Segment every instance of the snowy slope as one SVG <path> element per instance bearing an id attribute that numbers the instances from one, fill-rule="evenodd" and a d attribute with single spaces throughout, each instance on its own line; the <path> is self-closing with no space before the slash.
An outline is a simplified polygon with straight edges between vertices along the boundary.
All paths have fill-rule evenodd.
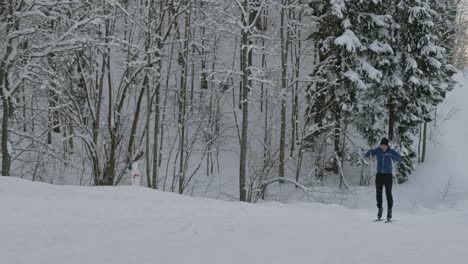
<path id="1" fill-rule="evenodd" d="M 457 86 L 453 92 L 448 94 L 447 99 L 438 111 L 438 116 L 437 125 L 431 128 L 431 140 L 429 144 L 427 159 L 423 166 L 420 166 L 413 177 L 413 181 L 406 185 L 402 185 L 401 194 L 413 204 L 431 208 L 438 207 L 460 207 L 468 206 L 468 163 L 466 145 L 468 142 L 468 79 L 463 79 L 461 74 L 456 77 L 463 86 Z M 468 72 L 466 74 L 468 78 Z"/>
<path id="2" fill-rule="evenodd" d="M 0 177 L 0 207 L 2 214 L 0 221 L 0 247 L 1 263 L 46 263 L 51 264 L 74 263 L 240 263 L 375 263 L 379 259 L 378 263 L 420 263 L 463 262 L 468 256 L 468 229 L 466 225 L 468 211 L 446 211 L 442 213 L 425 213 L 418 215 L 400 214 L 399 221 L 389 224 L 371 222 L 374 211 L 346 209 L 338 206 L 318 204 L 299 204 L 286 206 L 276 203 L 258 205 L 191 198 L 142 188 L 120 187 L 115 188 L 89 187 L 62 187 L 30 182 L 21 179 Z"/>
<path id="3" fill-rule="evenodd" d="M 440 110 L 440 116 L 451 116 L 446 121 L 439 120 L 439 131 L 433 135 L 436 143 L 431 144 L 427 162 L 417 170 L 408 184 L 395 186 L 395 222 L 388 224 L 371 222 L 375 216 L 374 191 L 372 186 L 349 196 L 344 204 L 354 208 L 314 203 L 281 204 L 277 203 L 251 204 L 194 198 L 142 188 L 130 187 L 97 187 L 57 186 L 0 176 L 0 263 L 15 264 L 110 263 L 114 264 L 133 263 L 137 264 L 152 263 L 269 263 L 354 263 L 358 264 L 377 263 L 465 263 L 468 258 L 468 184 L 464 146 L 468 132 L 468 85 L 454 90 Z M 453 108 L 458 110 L 450 115 Z"/>

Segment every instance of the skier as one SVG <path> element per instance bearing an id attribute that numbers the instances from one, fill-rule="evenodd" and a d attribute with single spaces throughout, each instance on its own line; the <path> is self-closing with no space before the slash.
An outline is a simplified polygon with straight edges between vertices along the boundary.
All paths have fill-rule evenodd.
<path id="1" fill-rule="evenodd" d="M 389 147 L 389 142 L 387 138 L 383 138 L 380 143 L 380 147 L 374 149 L 367 152 L 365 155 L 366 158 L 370 157 L 370 155 L 377 157 L 377 172 L 375 181 L 376 189 L 376 193 L 377 205 L 378 209 L 377 220 L 381 219 L 383 211 L 382 202 L 382 194 L 383 188 L 385 185 L 386 196 L 388 209 L 387 214 L 387 221 L 390 221 L 392 217 L 393 197 L 392 196 L 392 185 L 393 175 L 392 160 L 402 163 L 402 159 L 399 153 Z"/>

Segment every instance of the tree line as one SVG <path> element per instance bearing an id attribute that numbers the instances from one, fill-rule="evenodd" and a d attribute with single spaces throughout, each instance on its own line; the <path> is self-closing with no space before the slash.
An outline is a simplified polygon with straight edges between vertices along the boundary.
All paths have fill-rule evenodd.
<path id="1" fill-rule="evenodd" d="M 187 194 L 202 179 L 230 173 L 238 177 L 239 200 L 254 201 L 263 197 L 272 183 L 288 183 L 307 191 L 307 184 L 321 180 L 332 174 L 340 176 L 340 187 L 348 187 L 344 164 L 355 166 L 367 163 L 362 157 L 363 144 L 353 139 L 356 132 L 369 148 L 386 134 L 405 157 L 404 165 L 399 167 L 399 181 L 404 182 L 413 169 L 413 162 L 424 162 L 428 125 L 436 119 L 437 106 L 454 86 L 452 76 L 464 62 L 460 58 L 466 48 L 461 0 L 407 0 L 403 1 L 355 0 L 320 1 L 316 0 L 136 0 L 57 1 L 51 0 L 1 0 L 0 5 L 0 92 L 2 108 L 2 175 L 14 175 L 47 182 L 100 185 L 126 184 L 133 162 L 143 164 L 144 183 L 147 187 Z M 360 184 L 368 184 L 368 176 L 362 174 Z M 239 172 L 231 173 L 230 167 L 237 167 Z"/>

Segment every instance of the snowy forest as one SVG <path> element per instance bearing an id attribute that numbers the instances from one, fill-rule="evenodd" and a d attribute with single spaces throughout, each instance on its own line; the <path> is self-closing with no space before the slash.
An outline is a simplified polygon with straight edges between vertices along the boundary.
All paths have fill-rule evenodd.
<path id="1" fill-rule="evenodd" d="M 396 168 L 397 183 L 406 184 L 416 166 L 426 160 L 426 146 L 439 121 L 438 107 L 455 85 L 452 76 L 467 65 L 468 36 L 463 18 L 466 11 L 463 0 L 141 0 L 0 0 L 0 16 L 1 174 L 61 185 L 130 185 L 132 169 L 137 166 L 145 187 L 195 196 L 207 196 L 256 202 L 284 184 L 306 194 L 327 185 L 345 190 L 351 185 L 369 185 L 373 176 L 372 162 L 364 158 L 363 153 L 379 144 L 381 137 L 387 137 L 405 161 Z"/>

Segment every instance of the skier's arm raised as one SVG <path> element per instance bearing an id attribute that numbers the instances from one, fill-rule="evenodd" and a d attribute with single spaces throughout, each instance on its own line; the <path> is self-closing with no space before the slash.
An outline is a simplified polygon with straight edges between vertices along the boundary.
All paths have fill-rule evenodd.
<path id="1" fill-rule="evenodd" d="M 392 159 L 400 163 L 403 162 L 401 155 L 396 151 L 392 149 L 391 150 L 391 155 Z"/>
<path id="2" fill-rule="evenodd" d="M 377 149 L 372 149 L 374 150 L 370 150 L 366 153 L 365 154 L 364 156 L 367 158 L 369 158 L 371 155 L 374 156 L 376 155 L 375 152 Z"/>

